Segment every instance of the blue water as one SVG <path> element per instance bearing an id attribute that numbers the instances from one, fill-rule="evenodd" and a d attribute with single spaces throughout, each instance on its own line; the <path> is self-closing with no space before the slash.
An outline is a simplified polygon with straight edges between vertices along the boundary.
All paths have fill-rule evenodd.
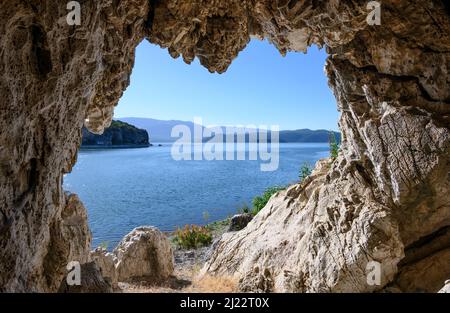
<path id="1" fill-rule="evenodd" d="M 268 187 L 276 185 L 285 185 L 297 181 L 299 169 L 304 161 L 313 164 L 319 159 L 329 155 L 328 144 L 324 143 L 280 144 L 280 164 L 278 170 L 271 172 L 261 172 L 259 161 L 174 161 L 170 155 L 171 144 L 140 149 L 94 150 L 83 150 L 79 152 L 78 160 L 72 172 L 64 177 L 64 188 L 79 195 L 88 211 L 90 228 L 93 234 L 93 247 L 107 241 L 110 247 L 114 247 L 123 236 L 137 226 L 144 225 L 153 225 L 165 231 L 171 231 L 186 224 L 203 224 L 225 218 L 236 213 L 237 209 L 245 203 L 250 205 L 253 197 L 262 193 Z"/>

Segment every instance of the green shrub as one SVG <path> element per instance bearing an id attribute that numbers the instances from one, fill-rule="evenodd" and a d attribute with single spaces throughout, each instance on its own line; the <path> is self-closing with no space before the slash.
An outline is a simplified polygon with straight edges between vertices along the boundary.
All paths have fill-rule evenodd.
<path id="1" fill-rule="evenodd" d="M 231 219 L 230 217 L 223 220 L 216 221 L 209 224 L 205 226 L 209 231 L 213 233 L 215 232 L 219 232 L 223 229 L 228 227 L 231 221 Z"/>
<path id="2" fill-rule="evenodd" d="M 330 155 L 333 161 L 337 158 L 339 149 L 339 144 L 337 141 L 336 136 L 334 132 L 330 132 L 329 139 Z"/>
<path id="3" fill-rule="evenodd" d="M 99 247 L 105 250 L 107 250 L 109 245 L 109 241 L 102 241 L 99 245 Z"/>
<path id="4" fill-rule="evenodd" d="M 242 207 L 238 208 L 238 212 L 239 214 L 250 213 L 251 209 L 247 204 L 244 204 Z"/>
<path id="5" fill-rule="evenodd" d="M 310 176 L 312 171 L 312 167 L 309 163 L 305 162 L 301 167 L 299 173 L 299 177 L 300 181 L 302 181 L 308 177 L 309 176 Z"/>
<path id="6" fill-rule="evenodd" d="M 253 209 L 252 213 L 255 215 L 264 208 L 271 197 L 273 195 L 279 191 L 283 190 L 286 188 L 277 186 L 275 187 L 271 187 L 267 189 L 266 190 L 263 194 L 262 196 L 258 196 L 254 198 L 252 202 L 253 204 Z"/>
<path id="7" fill-rule="evenodd" d="M 181 229 L 180 228 L 176 230 L 174 241 L 179 247 L 186 249 L 198 248 L 199 247 L 206 246 L 212 243 L 212 235 L 209 229 L 206 227 L 194 225 L 187 225 Z"/>

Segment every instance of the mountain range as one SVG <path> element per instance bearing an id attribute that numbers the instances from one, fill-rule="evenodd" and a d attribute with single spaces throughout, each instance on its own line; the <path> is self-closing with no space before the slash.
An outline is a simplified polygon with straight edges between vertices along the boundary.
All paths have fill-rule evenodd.
<path id="1" fill-rule="evenodd" d="M 178 138 L 171 137 L 172 128 L 178 125 L 185 125 L 193 132 L 195 124 L 189 121 L 173 120 L 161 120 L 146 118 L 124 117 L 126 118 L 119 118 L 120 120 L 133 125 L 139 128 L 147 130 L 151 142 L 175 142 Z M 282 143 L 297 143 L 328 142 L 330 138 L 330 134 L 334 134 L 337 141 L 340 142 L 340 133 L 322 129 L 317 130 L 303 129 L 296 130 L 281 130 L 279 133 L 279 141 Z"/>

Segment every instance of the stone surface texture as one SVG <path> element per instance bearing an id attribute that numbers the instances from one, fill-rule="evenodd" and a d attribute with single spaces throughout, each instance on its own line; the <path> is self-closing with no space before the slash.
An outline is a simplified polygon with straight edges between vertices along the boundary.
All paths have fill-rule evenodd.
<path id="1" fill-rule="evenodd" d="M 230 221 L 229 229 L 227 230 L 232 231 L 237 231 L 241 230 L 247 226 L 249 222 L 253 219 L 253 214 L 249 213 L 245 213 L 241 214 L 237 214 L 232 217 Z"/>
<path id="2" fill-rule="evenodd" d="M 145 277 L 156 282 L 167 278 L 174 273 L 174 258 L 171 244 L 168 238 L 160 231 L 154 227 L 142 226 L 135 229 L 123 238 L 113 252 L 116 258 L 115 265 L 118 281 L 122 282 L 131 280 L 135 278 L 140 278 Z"/>
<path id="3" fill-rule="evenodd" d="M 174 268 L 174 258 L 171 244 L 168 238 L 160 231 L 157 228 L 149 226 L 140 226 L 132 231 L 123 238 L 112 252 L 108 252 L 105 248 L 99 247 L 90 252 L 90 259 L 96 263 L 105 279 L 109 281 L 114 289 L 118 289 L 118 282 L 126 282 L 138 279 L 145 279 L 146 282 L 150 282 L 156 284 L 168 278 L 173 274 Z"/>
<path id="4" fill-rule="evenodd" d="M 103 276 L 101 271 L 95 262 L 89 262 L 81 265 L 80 269 L 81 275 L 81 281 L 79 285 L 69 285 L 65 279 L 62 282 L 58 290 L 59 293 L 109 293 L 113 292 L 112 286 L 109 281 L 105 280 Z"/>
<path id="5" fill-rule="evenodd" d="M 168 0 L 164 1 L 124 0 L 79 1 L 82 8 L 81 26 L 69 26 L 66 21 L 67 10 L 65 1 L 3 0 L 0 6 L 0 291 L 56 291 L 63 277 L 66 264 L 74 258 L 87 262 L 89 257 L 88 236 L 84 209 L 75 196 L 66 196 L 62 189 L 63 174 L 71 172 L 81 140 L 82 125 L 99 134 L 110 124 L 114 108 L 128 84 L 137 44 L 144 39 L 168 49 L 172 57 L 180 56 L 189 64 L 196 56 L 210 72 L 224 72 L 252 38 L 266 38 L 283 53 L 307 50 L 310 45 L 326 46 L 329 56 L 325 70 L 341 113 L 339 123 L 342 134 L 342 148 L 336 161 L 320 161 L 311 178 L 274 196 L 265 208 L 241 231 L 224 235 L 204 270 L 209 274 L 230 274 L 239 278 L 241 291 L 285 291 L 306 292 L 375 291 L 393 287 L 403 291 L 437 291 L 449 276 L 449 240 L 447 234 L 450 223 L 450 7 L 448 1 L 383 0 L 381 26 L 367 24 L 367 1 L 259 0 Z M 382 270 L 381 285 L 368 285 L 366 267 L 369 261 L 379 261 Z M 432 268 L 433 275 L 424 276 L 425 268 Z"/>
<path id="6" fill-rule="evenodd" d="M 115 265 L 117 258 L 113 253 L 109 252 L 105 249 L 100 247 L 98 247 L 92 251 L 91 250 L 90 256 L 91 260 L 96 263 L 100 270 L 102 275 L 105 279 L 110 281 L 112 287 L 117 289 L 118 285 L 117 273 Z"/>
<path id="7" fill-rule="evenodd" d="M 439 291 L 439 293 L 450 293 L 450 281 L 447 281 L 444 287 L 442 287 Z"/>

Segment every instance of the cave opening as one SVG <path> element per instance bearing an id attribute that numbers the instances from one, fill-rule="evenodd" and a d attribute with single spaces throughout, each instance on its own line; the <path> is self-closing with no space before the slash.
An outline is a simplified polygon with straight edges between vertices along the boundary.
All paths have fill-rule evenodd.
<path id="1" fill-rule="evenodd" d="M 84 207 L 75 194 L 66 195 L 61 188 L 62 175 L 71 171 L 79 146 L 83 121 L 91 130 L 99 132 L 109 124 L 114 107 L 128 84 L 136 46 L 143 37 L 168 48 L 170 56 L 182 55 L 188 59 L 199 57 L 203 65 L 211 71 L 224 71 L 252 36 L 269 39 L 280 51 L 301 50 L 314 43 L 327 45 L 331 57 L 327 60 L 327 75 L 340 109 L 340 128 L 344 137 L 341 152 L 334 164 L 325 164 L 305 190 L 293 189 L 285 193 L 242 232 L 235 232 L 223 239 L 204 271 L 211 275 L 227 273 L 239 278 L 241 291 L 309 292 L 438 291 L 448 277 L 449 171 L 449 98 L 450 21 L 446 1 L 382 1 L 380 25 L 367 24 L 368 10 L 366 1 L 274 1 L 187 1 L 181 5 L 176 1 L 120 1 L 113 5 L 83 1 L 83 25 L 66 24 L 66 3 L 45 5 L 38 1 L 1 1 L 2 31 L 1 41 L 0 116 L 1 121 L 0 178 L 0 291 L 56 291 L 64 277 L 65 266 L 74 259 L 85 265 L 90 256 L 91 240 Z M 141 165 L 130 180 L 134 184 L 149 177 L 159 179 L 156 194 L 166 198 L 143 199 L 157 207 L 170 196 L 177 201 L 178 192 L 171 187 L 180 185 L 182 168 L 176 168 L 170 184 L 162 184 L 168 173 L 146 172 Z M 119 175 L 110 180 L 117 183 L 102 193 L 103 199 L 110 197 L 113 204 L 119 202 L 112 193 L 118 190 L 124 194 L 123 199 L 136 199 L 135 194 L 145 194 L 140 190 L 124 189 L 125 176 Z M 130 172 L 123 166 L 140 160 L 137 156 L 126 163 L 122 157 L 94 165 L 85 177 L 101 176 L 98 167 L 106 164 L 106 172 Z M 381 284 L 369 285 L 364 269 L 372 255 L 383 269 Z M 109 228 L 114 229 L 107 215 L 129 218 L 131 212 L 110 206 L 103 217 Z M 222 182 L 204 191 L 210 194 L 217 189 L 215 200 L 224 198 Z M 192 173 L 202 173 L 194 162 L 180 162 L 189 166 Z M 233 177 L 227 169 L 219 173 L 221 178 Z M 102 180 L 93 181 L 92 190 L 102 186 Z M 80 154 L 78 166 L 88 162 Z M 176 94 L 180 89 L 173 88 L 165 92 Z M 202 180 L 216 181 L 207 175 Z M 240 180 L 247 187 L 253 183 Z M 189 211 L 177 214 L 184 218 Z M 252 79 L 241 84 L 246 87 Z"/>
<path id="2" fill-rule="evenodd" d="M 312 167 L 317 160 L 329 156 L 329 132 L 337 132 L 338 114 L 334 97 L 327 83 L 324 67 L 327 53 L 314 45 L 307 53 L 290 53 L 283 58 L 269 42 L 253 39 L 224 74 L 211 74 L 196 60 L 188 66 L 181 58 L 173 60 L 165 50 L 144 40 L 138 47 L 130 83 L 114 112 L 113 127 L 121 121 L 147 131 L 151 147 L 111 149 L 103 144 L 127 144 L 122 134 L 108 130 L 96 139 L 83 128 L 83 144 L 78 154 L 78 160 L 72 172 L 64 177 L 64 189 L 79 195 L 87 209 L 94 247 L 107 246 L 111 250 L 125 234 L 140 225 L 153 225 L 164 231 L 172 231 L 187 224 L 203 225 L 227 219 L 247 207 L 252 208 L 252 199 L 272 186 L 287 186 L 297 182 L 302 165 Z M 193 129 L 201 123 L 205 130 L 211 125 L 255 125 L 251 127 L 277 125 L 281 131 L 278 167 L 274 171 L 262 172 L 256 161 L 232 159 L 226 162 L 174 160 L 171 149 L 179 138 L 171 133 L 174 127 L 181 125 Z M 243 149 L 250 155 L 248 143 Z M 233 147 L 239 149 L 237 142 Z"/>

